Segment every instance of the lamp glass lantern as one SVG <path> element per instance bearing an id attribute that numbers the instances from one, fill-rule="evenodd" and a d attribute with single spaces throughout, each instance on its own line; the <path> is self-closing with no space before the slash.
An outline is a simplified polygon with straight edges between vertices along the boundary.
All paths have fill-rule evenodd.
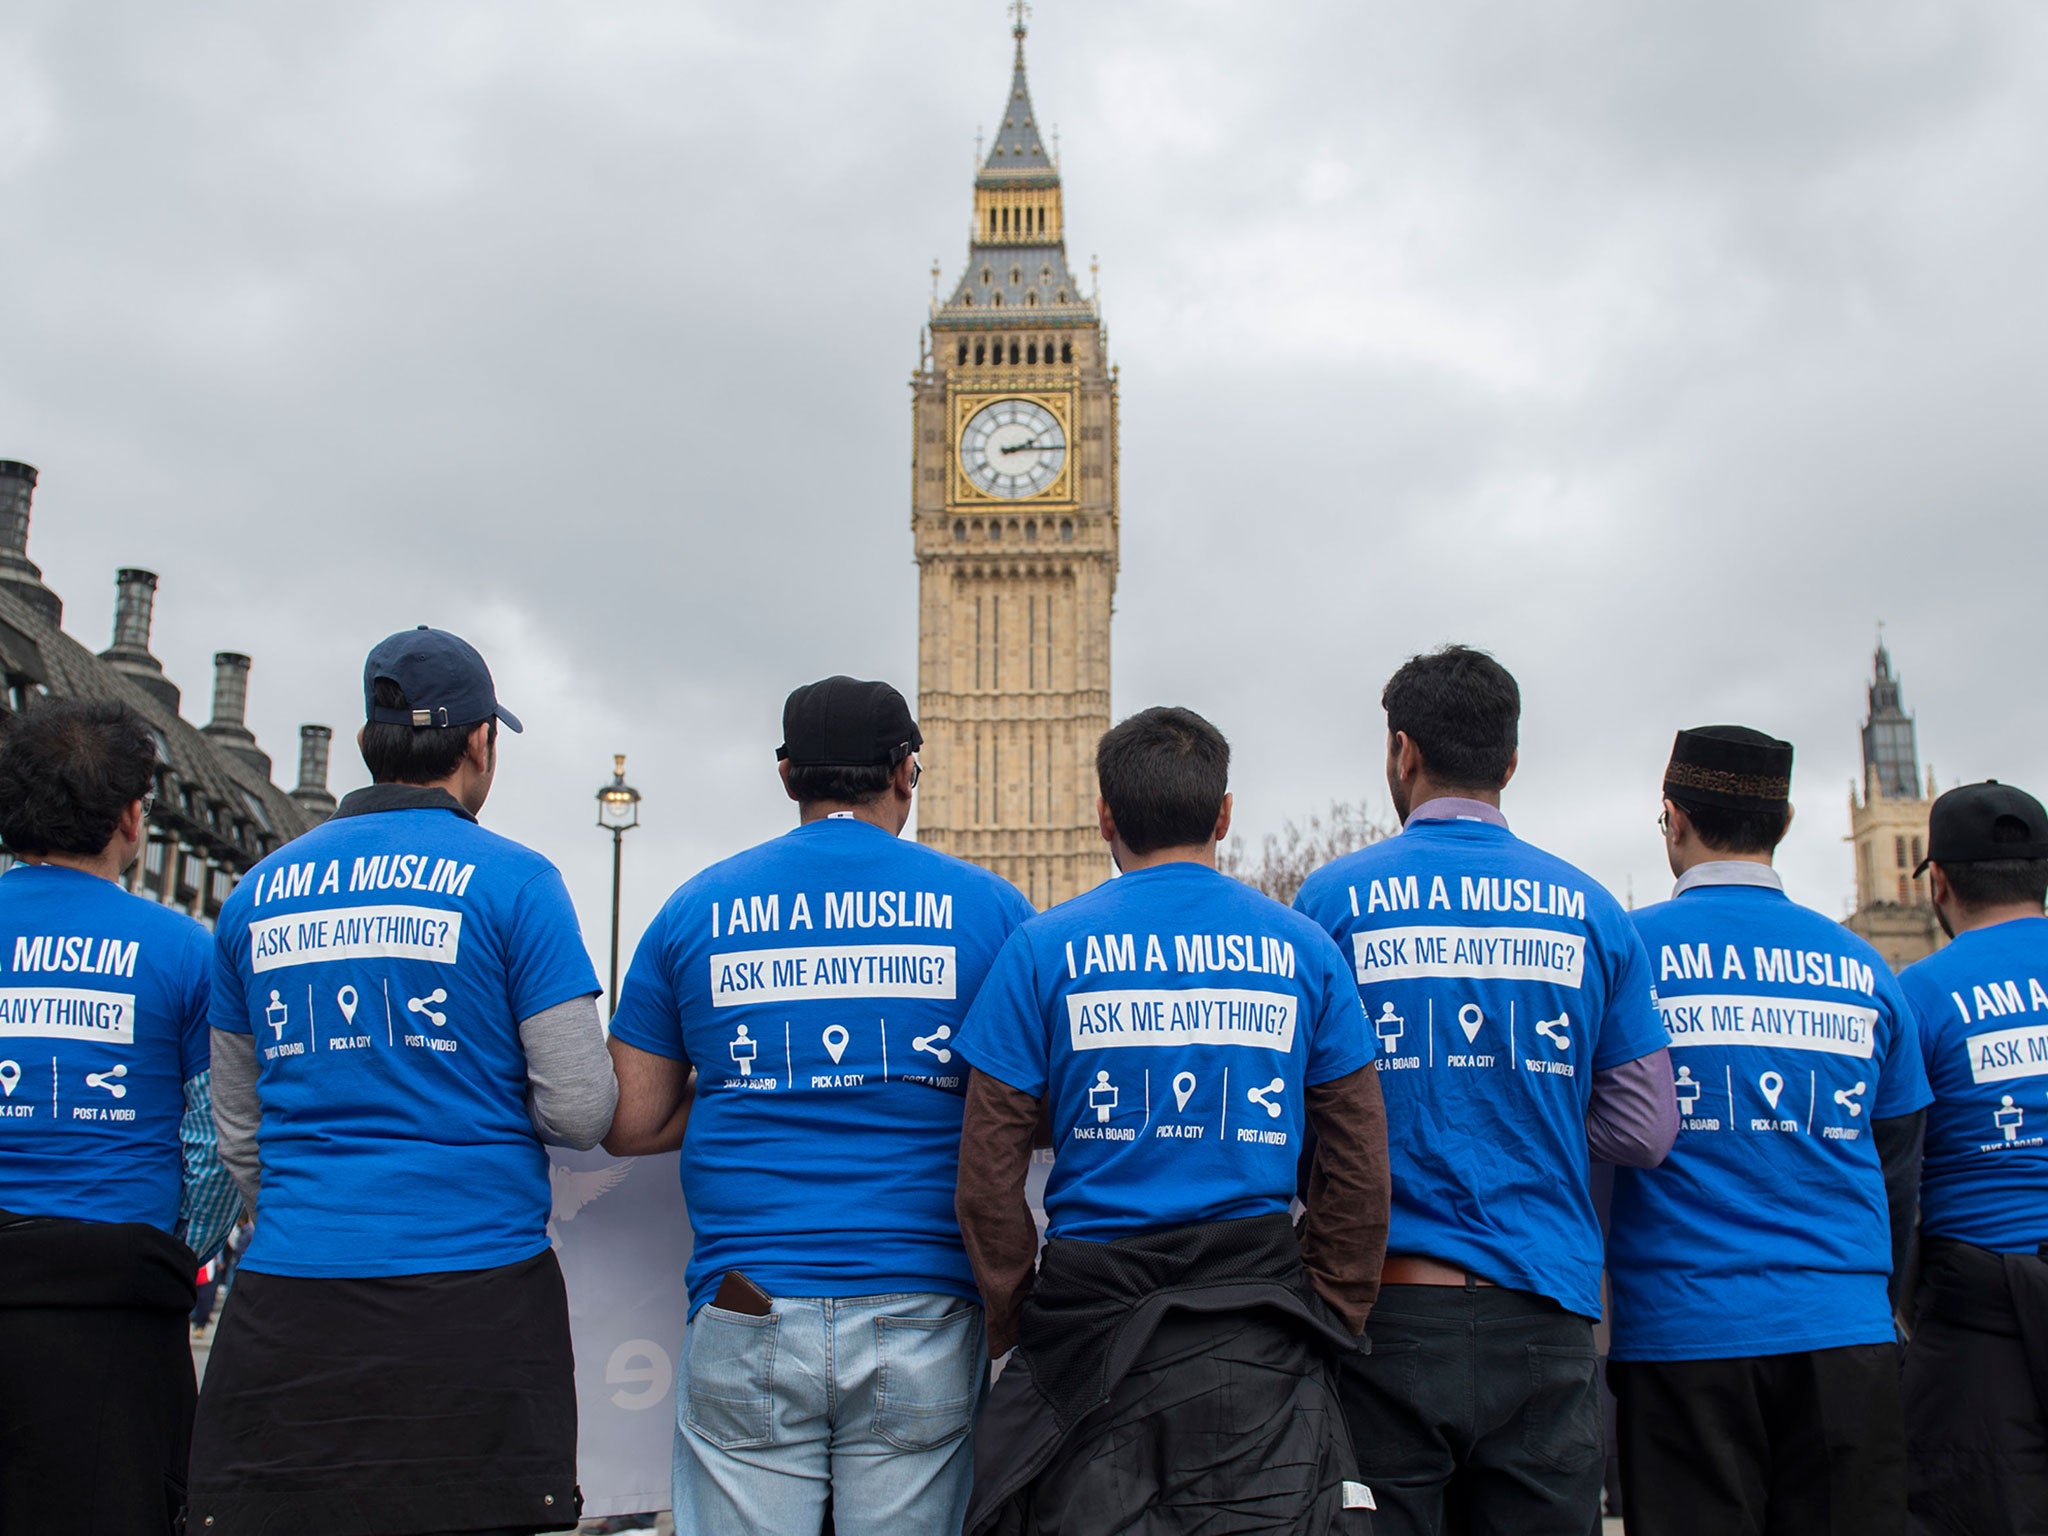
<path id="1" fill-rule="evenodd" d="M 624 754 L 616 754 L 613 781 L 596 791 L 599 827 L 617 834 L 638 826 L 638 808 L 641 798 L 640 792 L 626 784 L 624 776 Z"/>

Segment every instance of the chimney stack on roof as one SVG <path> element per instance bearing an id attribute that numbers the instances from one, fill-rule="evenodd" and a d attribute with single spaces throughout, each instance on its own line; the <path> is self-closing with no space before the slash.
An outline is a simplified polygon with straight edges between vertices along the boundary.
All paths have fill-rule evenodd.
<path id="1" fill-rule="evenodd" d="M 154 599 L 159 579 L 155 572 L 134 568 L 123 568 L 117 572 L 117 594 L 112 645 L 100 655 L 175 715 L 180 711 L 180 690 L 164 676 L 162 666 L 150 651 Z"/>
<path id="2" fill-rule="evenodd" d="M 39 472 L 31 465 L 11 460 L 0 460 L 0 588 L 30 605 L 54 627 L 61 625 L 62 601 L 43 584 L 41 570 L 27 558 L 28 533 L 33 495 Z"/>
<path id="3" fill-rule="evenodd" d="M 310 814 L 323 818 L 334 813 L 337 803 L 327 786 L 332 732 L 331 727 L 315 724 L 303 724 L 300 729 L 301 745 L 299 781 L 292 793 L 292 799 Z"/>
<path id="4" fill-rule="evenodd" d="M 252 658 L 242 653 L 220 652 L 214 656 L 215 672 L 212 718 L 203 731 L 222 748 L 257 769 L 265 780 L 269 779 L 272 766 L 270 757 L 258 747 L 254 735 L 246 726 L 247 687 Z"/>

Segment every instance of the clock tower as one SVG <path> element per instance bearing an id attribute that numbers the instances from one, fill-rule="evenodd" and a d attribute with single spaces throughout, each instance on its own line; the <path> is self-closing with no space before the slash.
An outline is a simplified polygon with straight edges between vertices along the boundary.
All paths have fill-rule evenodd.
<path id="1" fill-rule="evenodd" d="M 919 715 L 928 771 L 919 795 L 919 839 L 1007 877 L 1040 909 L 1094 887 L 1113 872 L 1096 818 L 1095 748 L 1109 724 L 1111 618 L 1119 558 L 1116 372 L 1107 362 L 1099 307 L 1079 286 L 1067 264 L 1060 178 L 1029 96 L 1024 59 L 1025 6 L 1016 4 L 1014 71 L 991 146 L 976 175 L 968 261 L 950 297 L 932 302 L 923 364 L 913 379 L 912 525 L 920 588 Z"/>

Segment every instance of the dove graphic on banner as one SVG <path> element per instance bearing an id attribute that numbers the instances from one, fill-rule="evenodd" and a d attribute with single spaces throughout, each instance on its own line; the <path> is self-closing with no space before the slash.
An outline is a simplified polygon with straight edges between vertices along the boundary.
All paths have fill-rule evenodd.
<path id="1" fill-rule="evenodd" d="M 633 1165 L 623 1160 L 609 1166 L 587 1171 L 579 1171 L 560 1163 L 551 1163 L 549 1173 L 551 1196 L 551 1213 L 546 1230 L 551 1244 L 559 1254 L 561 1247 L 559 1225 L 572 1221 L 583 1208 L 613 1190 L 624 1180 Z"/>

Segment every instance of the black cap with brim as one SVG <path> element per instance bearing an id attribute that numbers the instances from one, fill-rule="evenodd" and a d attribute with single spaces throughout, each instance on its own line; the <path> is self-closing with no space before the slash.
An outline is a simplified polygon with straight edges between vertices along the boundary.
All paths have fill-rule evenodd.
<path id="1" fill-rule="evenodd" d="M 2038 799 L 2018 788 L 1989 780 L 1982 783 L 1960 786 L 1939 796 L 1930 810 L 1927 853 L 1914 872 L 1916 879 L 1933 863 L 1947 864 L 2048 859 L 2048 816 Z"/>
<path id="2" fill-rule="evenodd" d="M 783 713 L 784 741 L 776 756 L 797 766 L 841 767 L 892 766 L 922 746 L 922 735 L 902 694 L 886 683 L 835 676 L 796 689 L 788 696 Z"/>
<path id="3" fill-rule="evenodd" d="M 458 636 L 423 625 L 389 636 L 374 647 L 365 661 L 364 680 L 366 719 L 371 722 L 434 728 L 473 726 L 495 717 L 515 734 L 523 729 L 517 717 L 497 702 L 490 670 L 478 651 Z M 374 686 L 380 679 L 392 682 L 405 695 L 409 709 L 377 706 Z"/>
<path id="4" fill-rule="evenodd" d="M 1663 781 L 1664 795 L 1675 801 L 1740 811 L 1780 809 L 1788 804 L 1793 755 L 1791 744 L 1747 727 L 1721 725 L 1680 730 L 1677 735 Z"/>

